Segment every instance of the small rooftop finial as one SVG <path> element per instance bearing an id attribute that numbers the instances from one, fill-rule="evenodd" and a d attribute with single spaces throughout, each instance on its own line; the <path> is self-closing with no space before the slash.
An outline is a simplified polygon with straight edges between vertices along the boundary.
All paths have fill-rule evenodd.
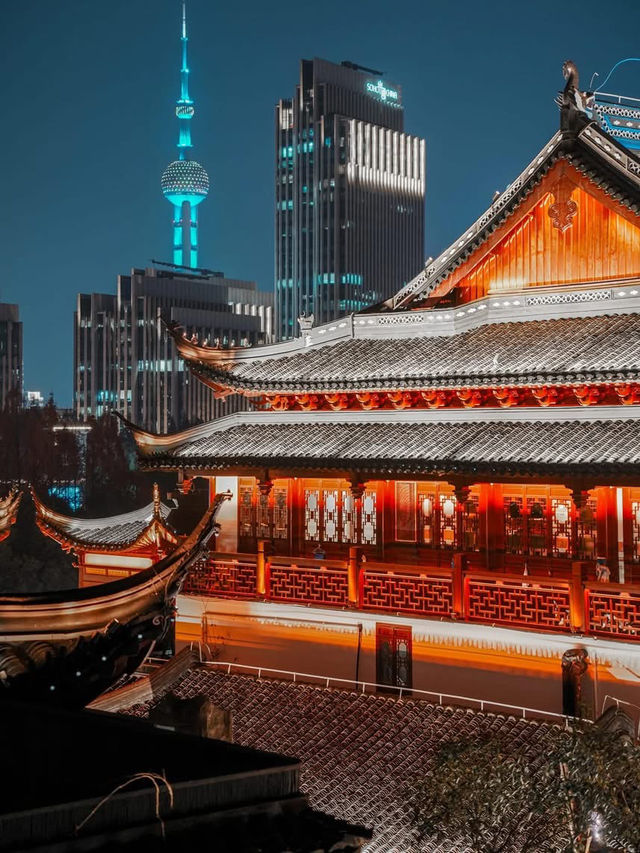
<path id="1" fill-rule="evenodd" d="M 298 317 L 298 322 L 301 332 L 310 331 L 313 327 L 315 318 L 313 314 L 307 315 L 303 314 Z"/>
<path id="2" fill-rule="evenodd" d="M 562 69 L 562 73 L 566 83 L 564 90 L 560 92 L 556 100 L 557 104 L 563 109 L 574 107 L 583 112 L 584 112 L 589 100 L 593 98 L 593 93 L 587 92 L 582 92 L 579 87 L 579 73 L 576 64 L 571 60 L 565 60 Z"/>
<path id="3" fill-rule="evenodd" d="M 155 518 L 160 518 L 160 492 L 158 483 L 153 483 L 153 513 Z"/>

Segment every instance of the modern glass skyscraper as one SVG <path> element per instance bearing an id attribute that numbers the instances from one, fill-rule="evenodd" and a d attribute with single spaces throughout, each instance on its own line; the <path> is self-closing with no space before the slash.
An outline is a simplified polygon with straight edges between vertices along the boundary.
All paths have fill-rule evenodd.
<path id="1" fill-rule="evenodd" d="M 401 88 L 385 79 L 382 74 L 347 62 L 340 65 L 317 59 L 301 61 L 300 78 L 294 98 L 280 101 L 276 107 L 275 272 L 276 328 L 279 339 L 297 336 L 298 317 L 313 315 L 316 325 L 362 309 L 392 295 L 424 267 L 425 140 L 405 133 Z"/>
<path id="2" fill-rule="evenodd" d="M 240 396 L 216 398 L 208 387 L 188 374 L 164 323 L 176 322 L 201 341 L 218 342 L 222 346 L 269 343 L 272 338 L 272 293 L 260 292 L 254 282 L 225 278 L 220 272 L 203 275 L 149 268 L 132 270 L 130 274 L 118 276 L 117 294 L 79 293 L 74 318 L 74 410 L 79 421 L 99 416 L 109 411 L 117 411 L 143 428 L 158 432 L 167 432 L 246 408 L 246 403 Z"/>
<path id="3" fill-rule="evenodd" d="M 9 395 L 14 394 L 14 404 L 21 405 L 23 390 L 23 332 L 22 323 L 19 319 L 19 307 L 15 304 L 0 303 L 0 409 L 4 408 L 9 401 Z"/>

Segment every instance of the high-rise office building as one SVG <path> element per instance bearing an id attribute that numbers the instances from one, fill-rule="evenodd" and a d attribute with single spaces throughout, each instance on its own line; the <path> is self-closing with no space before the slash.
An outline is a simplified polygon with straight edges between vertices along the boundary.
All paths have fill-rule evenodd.
<path id="1" fill-rule="evenodd" d="M 22 405 L 23 383 L 23 332 L 22 323 L 19 319 L 19 307 L 15 304 L 0 303 L 0 409 L 4 408 L 11 397 L 12 392 L 17 406 Z"/>
<path id="2" fill-rule="evenodd" d="M 339 65 L 317 59 L 301 61 L 299 82 L 293 99 L 281 100 L 276 107 L 275 218 L 275 266 L 276 330 L 279 339 L 295 337 L 299 315 L 312 316 L 318 324 L 372 305 L 392 295 L 424 267 L 425 141 L 405 133 L 401 89 L 377 72 L 346 62 Z"/>
<path id="3" fill-rule="evenodd" d="M 131 274 L 118 277 L 117 294 L 79 294 L 74 319 L 74 405 L 76 417 L 81 421 L 111 411 L 117 411 L 143 428 L 157 432 L 166 432 L 211 419 L 246 407 L 242 399 L 234 395 L 220 399 L 215 398 L 211 390 L 190 375 L 176 350 L 165 324 L 175 322 L 184 327 L 186 333 L 222 346 L 265 343 L 271 341 L 273 329 L 273 294 L 259 291 L 254 282 L 228 279 L 219 274 L 201 275 L 152 269 L 132 269 Z"/>

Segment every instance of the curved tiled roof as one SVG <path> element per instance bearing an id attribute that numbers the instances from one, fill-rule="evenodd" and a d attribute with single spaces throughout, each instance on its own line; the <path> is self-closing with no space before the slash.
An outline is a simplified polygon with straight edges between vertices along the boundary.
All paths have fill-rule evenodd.
<path id="1" fill-rule="evenodd" d="M 486 735 L 499 737 L 510 748 L 536 757 L 548 749 L 555 729 L 550 724 L 435 705 L 425 702 L 322 688 L 298 683 L 264 680 L 203 669 L 192 669 L 172 688 L 182 699 L 205 694 L 219 707 L 232 712 L 235 742 L 296 757 L 301 760 L 301 787 L 315 808 L 373 828 L 373 840 L 366 848 L 369 853 L 416 853 L 420 850 L 430 853 L 450 853 L 464 849 L 455 843 L 419 845 L 411 832 L 411 809 L 405 786 L 425 772 L 440 747 L 447 742 Z M 150 706 L 136 706 L 128 712 L 136 716 L 146 716 Z M 507 852 L 517 851 L 517 841 Z"/>
<path id="2" fill-rule="evenodd" d="M 0 541 L 6 539 L 10 534 L 12 525 L 16 522 L 18 508 L 22 497 L 22 493 L 16 489 L 12 489 L 6 497 L 0 500 Z"/>
<path id="3" fill-rule="evenodd" d="M 226 369 L 195 362 L 191 365 L 195 374 L 204 379 L 210 378 L 234 389 L 252 392 L 298 392 L 360 390 L 374 391 L 414 388 L 480 387 L 484 386 L 562 384 L 611 381 L 632 381 L 640 378 L 640 314 L 609 315 L 487 324 L 452 336 L 408 337 L 397 339 L 349 339 L 310 348 L 297 354 L 263 360 L 242 361 Z"/>
<path id="4" fill-rule="evenodd" d="M 85 519 L 63 515 L 49 508 L 34 496 L 38 523 L 45 533 L 62 542 L 72 545 L 83 545 L 89 547 L 100 547 L 112 550 L 129 548 L 144 538 L 154 525 L 160 534 L 174 544 L 178 541 L 166 521 L 172 509 L 158 501 L 154 501 L 139 509 L 119 515 L 93 519 Z"/>
<path id="5" fill-rule="evenodd" d="M 640 471 L 640 419 L 553 421 L 549 419 L 509 420 L 482 419 L 481 412 L 474 420 L 453 422 L 430 420 L 422 422 L 377 420 L 375 416 L 366 416 L 357 421 L 330 420 L 269 422 L 268 412 L 261 422 L 232 423 L 226 430 L 214 422 L 206 429 L 175 436 L 173 446 L 141 449 L 146 467 L 229 469 L 241 467 L 307 469 L 351 469 L 383 476 L 387 473 L 439 474 L 466 473 L 515 475 L 524 472 L 573 474 L 577 476 L 638 475 Z"/>

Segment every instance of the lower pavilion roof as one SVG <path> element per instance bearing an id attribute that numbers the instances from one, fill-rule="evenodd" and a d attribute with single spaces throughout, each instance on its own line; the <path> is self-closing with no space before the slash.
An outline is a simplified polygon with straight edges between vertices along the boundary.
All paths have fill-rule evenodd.
<path id="1" fill-rule="evenodd" d="M 446 413 L 438 411 L 388 412 L 239 413 L 171 436 L 155 436 L 134 429 L 143 467 L 211 471 L 233 470 L 248 473 L 312 471 L 361 472 L 375 476 L 396 475 L 450 475 L 510 477 L 532 474 L 597 479 L 639 478 L 640 472 L 640 408 L 602 407 L 596 414 L 585 408 L 529 410 L 469 410 Z"/>
<path id="2" fill-rule="evenodd" d="M 38 525 L 45 534 L 53 538 L 64 546 L 84 548 L 97 548 L 110 551 L 143 548 L 163 539 L 175 546 L 177 538 L 167 523 L 167 519 L 172 510 L 161 502 L 154 486 L 154 500 L 145 506 L 131 512 L 107 517 L 87 519 L 64 515 L 48 507 L 33 494 Z"/>

